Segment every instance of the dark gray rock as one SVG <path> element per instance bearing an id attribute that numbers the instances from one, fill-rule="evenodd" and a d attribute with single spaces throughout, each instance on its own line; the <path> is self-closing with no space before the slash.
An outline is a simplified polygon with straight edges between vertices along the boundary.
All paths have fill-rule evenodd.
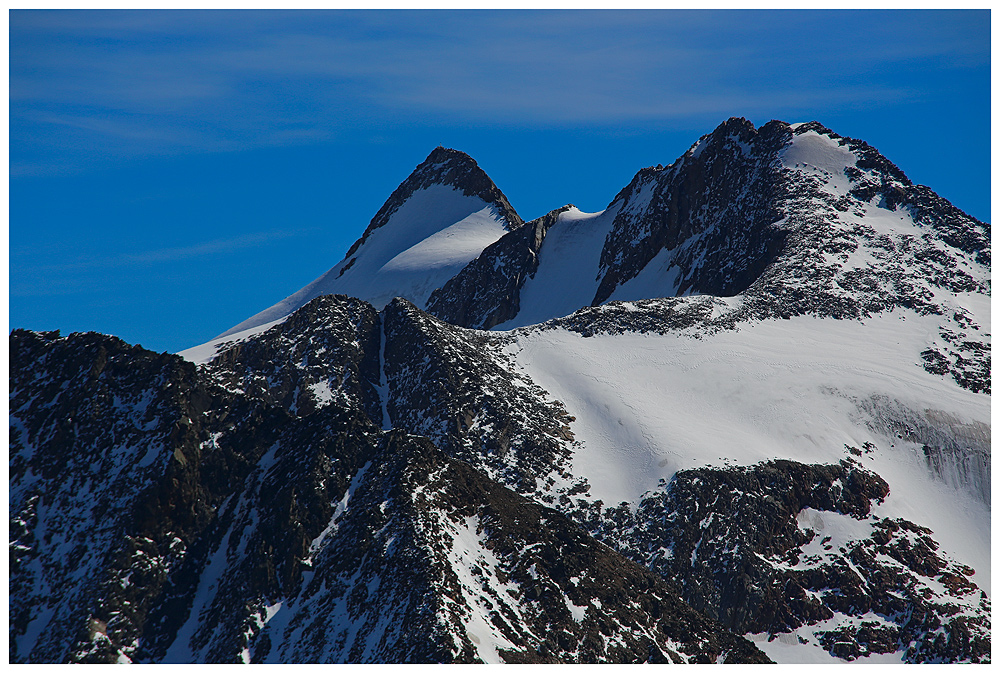
<path id="1" fill-rule="evenodd" d="M 485 249 L 476 260 L 472 261 L 457 275 L 432 293 L 427 303 L 427 312 L 452 324 L 473 329 L 489 329 L 515 317 L 520 309 L 520 291 L 526 280 L 534 277 L 538 267 L 538 255 L 548 229 L 556 224 L 559 215 L 573 206 L 567 205 L 529 223 L 505 235 Z"/>
<path id="2" fill-rule="evenodd" d="M 11 599 L 10 660 L 20 662 L 112 661 L 135 655 L 149 618 L 173 571 L 181 566 L 191 546 L 211 526 L 217 506 L 230 495 L 291 417 L 256 401 L 230 394 L 198 376 L 193 365 L 174 355 L 152 353 L 107 335 L 34 333 L 19 330 L 11 333 L 11 439 L 10 462 Z"/>
<path id="3" fill-rule="evenodd" d="M 592 304 L 603 304 L 617 287 L 635 276 L 663 249 L 672 251 L 684 245 L 672 262 L 682 271 L 674 294 L 707 294 L 730 297 L 747 289 L 783 250 L 788 229 L 778 224 L 782 216 L 779 198 L 780 168 L 777 153 L 792 137 L 788 125 L 772 121 L 758 130 L 746 119 L 732 117 L 667 168 L 647 168 L 640 171 L 609 205 L 621 204 L 600 256 L 600 284 Z"/>
<path id="4" fill-rule="evenodd" d="M 388 386 L 387 408 L 392 427 L 429 438 L 451 456 L 468 462 L 519 493 L 544 492 L 553 473 L 568 476 L 566 469 L 573 438 L 569 425 L 573 420 L 560 402 L 550 398 L 544 390 L 516 370 L 512 360 L 502 350 L 505 341 L 502 336 L 455 327 L 420 310 L 404 299 L 397 298 L 384 309 L 385 369 Z"/>
<path id="5" fill-rule="evenodd" d="M 316 661 L 316 651 L 334 654 L 321 661 L 370 661 L 412 663 L 467 663 L 490 659 L 524 662 L 636 662 L 674 660 L 763 662 L 767 660 L 748 642 L 729 633 L 683 604 L 655 574 L 630 562 L 593 539 L 561 515 L 512 493 L 461 462 L 450 459 L 428 442 L 395 431 L 384 437 L 379 449 L 352 479 L 350 497 L 335 519 L 336 527 L 313 554 L 308 575 L 296 597 L 281 599 L 292 614 L 285 622 L 275 618 L 251 636 L 248 646 L 260 661 Z M 568 609 L 567 601 L 588 611 L 579 621 Z"/>
<path id="6" fill-rule="evenodd" d="M 361 410 L 381 426 L 382 407 L 379 392 L 381 365 L 379 360 L 381 320 L 375 309 L 366 302 L 343 295 L 324 295 L 309 302 L 283 322 L 258 335 L 219 348 L 218 353 L 204 368 L 206 373 L 223 386 L 277 405 L 296 415 L 303 416 L 329 404 Z"/>
<path id="7" fill-rule="evenodd" d="M 751 467 L 709 468 L 682 471 L 663 489 L 644 498 L 634 512 L 627 506 L 576 513 L 598 537 L 677 585 L 684 600 L 738 633 L 763 633 L 772 638 L 810 625 L 809 636 L 835 656 L 849 660 L 875 653 L 899 653 L 907 662 L 968 661 L 981 663 L 990 661 L 990 600 L 970 578 L 974 571 L 941 555 L 930 531 L 905 520 L 872 516 L 870 503 L 888 496 L 888 485 L 877 475 L 862 468 L 855 457 L 876 447 L 845 447 L 849 455 L 839 465 L 805 465 L 789 461 L 775 461 Z M 824 531 L 821 512 L 847 516 L 867 524 L 858 539 L 834 542 Z M 840 615 L 841 626 L 824 626 L 825 621 Z"/>

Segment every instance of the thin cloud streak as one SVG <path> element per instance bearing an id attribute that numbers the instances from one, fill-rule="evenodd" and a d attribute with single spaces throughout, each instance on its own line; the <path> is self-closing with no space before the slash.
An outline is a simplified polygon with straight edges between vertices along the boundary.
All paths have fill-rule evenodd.
<path id="1" fill-rule="evenodd" d="M 383 127 L 441 117 L 471 123 L 517 124 L 537 127 L 572 124 L 608 126 L 663 120 L 711 120 L 780 107 L 793 109 L 850 107 L 877 101 L 901 102 L 915 96 L 919 88 L 903 89 L 880 80 L 879 67 L 889 62 L 952 68 L 989 63 L 989 41 L 954 39 L 968 25 L 967 14 L 935 14 L 946 20 L 935 22 L 918 13 L 605 11 L 203 12 L 173 11 L 127 12 L 11 12 L 11 97 L 12 173 L 21 173 L 20 164 L 43 165 L 36 154 L 70 145 L 82 153 L 128 156 L 143 153 L 206 152 L 311 142 L 350 133 L 370 122 Z M 903 31 L 880 30 L 867 24 L 888 21 Z"/>
<path id="2" fill-rule="evenodd" d="M 214 240 L 188 246 L 171 247 L 109 257 L 94 257 L 69 263 L 26 267 L 23 271 L 39 273 L 64 273 L 97 269 L 118 268 L 173 262 L 195 258 L 228 253 L 259 246 L 279 240 L 307 235 L 319 231 L 318 226 L 293 230 L 279 230 L 250 234 L 232 238 Z"/>

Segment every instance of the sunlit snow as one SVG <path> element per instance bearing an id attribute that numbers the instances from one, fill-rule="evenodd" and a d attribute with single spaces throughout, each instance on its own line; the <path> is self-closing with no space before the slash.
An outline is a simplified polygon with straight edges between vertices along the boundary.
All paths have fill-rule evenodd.
<path id="1" fill-rule="evenodd" d="M 785 321 L 769 321 L 740 325 L 739 331 L 724 331 L 700 338 L 682 334 L 634 334 L 585 336 L 562 330 L 516 332 L 510 352 L 533 380 L 566 405 L 579 446 L 573 457 L 572 473 L 589 479 L 592 496 L 609 504 L 633 502 L 679 470 L 709 465 L 749 465 L 780 457 L 807 463 L 835 463 L 846 457 L 845 446 L 872 442 L 879 448 L 863 462 L 889 482 L 892 495 L 879 510 L 881 516 L 902 516 L 930 528 L 955 558 L 977 569 L 976 582 L 989 591 L 989 573 L 989 507 L 969 489 L 949 485 L 929 474 L 920 445 L 874 431 L 879 419 L 868 418 L 860 403 L 882 395 L 920 413 L 933 409 L 968 423 L 990 424 L 990 398 L 958 388 L 952 382 L 925 372 L 918 359 L 924 333 L 936 329 L 936 316 L 923 317 L 909 311 L 899 311 L 858 322 L 801 316 Z"/>
<path id="2" fill-rule="evenodd" d="M 423 308 L 429 295 L 479 255 L 483 249 L 505 235 L 507 224 L 495 207 L 474 196 L 466 196 L 462 191 L 446 185 L 431 185 L 412 194 L 383 226 L 373 231 L 357 251 L 301 290 L 225 332 L 222 336 L 228 336 L 287 315 L 316 297 L 325 294 L 346 294 L 370 302 L 380 309 L 395 297 L 402 296 Z"/>
<path id="3" fill-rule="evenodd" d="M 618 209 L 614 208 L 596 213 L 586 213 L 574 208 L 559 214 L 557 222 L 549 229 L 539 254 L 539 265 L 534 277 L 526 280 L 520 294 L 520 310 L 516 318 L 499 325 L 495 329 L 506 329 L 538 323 L 552 318 L 566 315 L 591 304 L 598 286 L 597 272 L 602 248 Z"/>

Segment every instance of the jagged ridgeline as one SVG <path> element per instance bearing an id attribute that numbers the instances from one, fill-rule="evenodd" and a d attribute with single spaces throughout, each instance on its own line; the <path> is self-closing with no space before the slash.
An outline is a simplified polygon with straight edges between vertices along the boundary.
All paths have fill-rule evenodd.
<path id="1" fill-rule="evenodd" d="M 203 345 L 175 355 L 153 353 L 110 336 L 15 330 L 10 334 L 10 661 L 179 663 L 476 662 L 988 662 L 990 658 L 990 228 L 918 184 L 873 148 L 817 125 L 730 119 L 668 166 L 643 169 L 599 214 L 565 206 L 526 223 L 476 162 L 461 152 L 437 147 L 395 191 L 342 261 L 313 283 Z"/>

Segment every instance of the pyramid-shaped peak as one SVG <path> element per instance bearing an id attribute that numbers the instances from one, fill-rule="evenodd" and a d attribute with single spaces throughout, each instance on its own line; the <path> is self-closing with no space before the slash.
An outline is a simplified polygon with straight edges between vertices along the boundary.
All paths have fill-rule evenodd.
<path id="1" fill-rule="evenodd" d="M 348 253 L 349 257 L 371 232 L 387 223 L 393 213 L 417 191 L 437 185 L 452 187 L 467 196 L 478 197 L 495 207 L 498 214 L 506 221 L 508 230 L 522 226 L 523 221 L 510 204 L 506 197 L 472 157 L 464 152 L 438 145 L 396 189 L 371 221 L 363 236 Z"/>
<path id="2" fill-rule="evenodd" d="M 502 193 L 492 180 L 470 155 L 459 150 L 438 145 L 398 188 L 405 194 L 411 194 L 419 189 L 428 187 L 435 184 L 451 186 L 469 196 L 478 196 L 488 203 L 496 205 L 502 214 L 507 217 L 513 228 L 523 223 Z"/>
<path id="3" fill-rule="evenodd" d="M 312 283 L 220 335 L 224 337 L 282 318 L 317 296 L 324 294 L 346 294 L 370 302 L 380 309 L 394 297 L 405 297 L 422 307 L 431 292 L 445 283 L 491 244 L 524 223 L 496 185 L 469 155 L 460 151 L 439 146 L 433 150 L 396 189 L 373 218 L 362 236 L 350 248 L 342 261 Z"/>

